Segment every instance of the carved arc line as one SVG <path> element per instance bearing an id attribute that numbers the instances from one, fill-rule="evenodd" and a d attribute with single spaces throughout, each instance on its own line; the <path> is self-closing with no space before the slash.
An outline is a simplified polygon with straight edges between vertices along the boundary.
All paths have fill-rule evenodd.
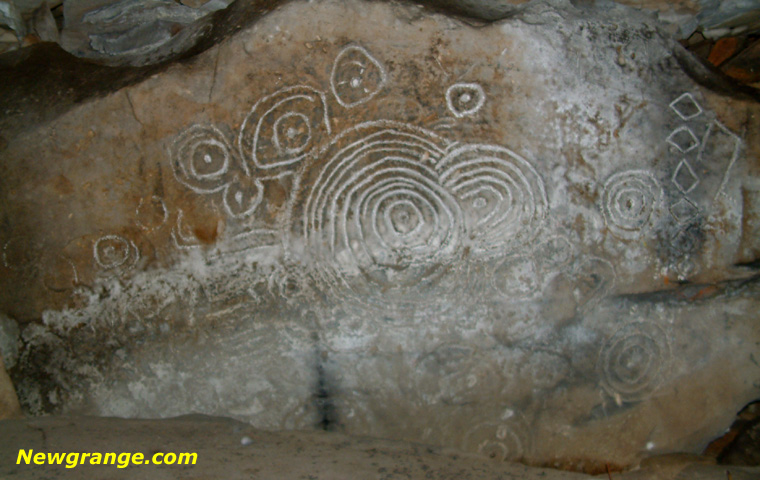
<path id="1" fill-rule="evenodd" d="M 277 103 L 259 117 L 257 125 L 254 134 L 251 156 L 255 165 L 259 168 L 268 169 L 284 166 L 297 162 L 305 157 L 305 154 L 270 164 L 263 164 L 259 162 L 256 152 L 259 140 L 260 132 L 262 124 L 262 120 L 281 105 L 299 98 L 304 99 L 310 102 L 315 102 L 314 98 L 307 95 L 297 95 L 283 99 Z M 327 122 L 326 111 L 326 104 L 325 107 L 325 120 L 327 127 L 328 135 L 330 132 L 329 123 Z M 294 114 L 295 112 L 288 111 L 283 115 Z M 278 137 L 275 129 L 275 139 Z M 311 134 L 309 134 L 309 142 L 311 139 Z"/>
<path id="2" fill-rule="evenodd" d="M 446 144 L 442 137 L 430 132 L 408 125 L 386 120 L 362 123 L 343 132 L 328 145 L 320 151 L 320 155 L 324 155 L 332 146 L 347 136 L 368 127 L 378 127 L 385 128 L 353 142 L 342 148 L 329 160 L 325 164 L 313 185 L 319 185 L 318 191 L 307 198 L 303 217 L 303 227 L 308 239 L 308 233 L 310 229 L 310 219 L 316 216 L 316 212 L 320 210 L 319 199 L 325 195 L 324 191 L 327 186 L 336 182 L 335 177 L 340 175 L 339 168 L 335 168 L 336 165 L 344 165 L 351 162 L 359 154 L 366 150 L 370 150 L 376 144 L 390 143 L 405 146 L 410 149 L 421 148 L 432 151 L 434 155 L 442 156 L 445 152 L 439 146 L 420 136 L 416 137 L 402 129 L 402 125 L 421 135 L 427 135 Z M 404 142 L 399 139 L 383 140 L 383 136 L 389 133 L 396 135 L 400 138 L 410 138 L 411 140 Z M 381 137 L 377 142 L 368 143 L 377 137 Z M 342 156 L 346 152 L 351 152 L 348 157 Z"/>
<path id="3" fill-rule="evenodd" d="M 734 148 L 728 165 L 725 170 L 722 180 L 712 200 L 715 201 L 721 193 L 728 181 L 730 172 L 731 169 L 738 158 L 740 149 L 742 142 L 740 138 L 721 123 L 716 120 L 709 125 L 698 154 L 698 159 L 703 162 L 704 162 L 703 154 L 707 144 L 708 144 L 709 138 L 713 131 L 713 126 L 717 126 L 717 128 L 734 140 Z"/>
<path id="4" fill-rule="evenodd" d="M 460 118 L 475 114 L 481 109 L 485 102 L 485 93 L 482 87 L 476 83 L 457 83 L 450 86 L 447 90 L 445 96 L 447 107 L 455 117 Z M 454 107 L 452 96 L 455 92 L 455 90 L 465 90 L 470 89 L 476 92 L 478 97 L 476 105 L 468 109 L 461 111 Z"/>
<path id="5" fill-rule="evenodd" d="M 319 97 L 324 108 L 323 117 L 323 121 L 328 135 L 331 135 L 331 129 L 327 102 L 324 93 L 312 87 L 304 85 L 299 85 L 284 88 L 262 98 L 257 101 L 246 116 L 240 128 L 237 140 L 237 147 L 242 159 L 242 164 L 246 175 L 251 176 L 251 173 L 246 162 L 243 160 L 247 157 L 245 149 L 244 138 L 247 126 L 254 119 L 250 116 L 261 104 L 279 95 L 282 95 L 295 90 L 307 90 Z M 268 110 L 265 114 L 256 118 L 257 121 L 273 110 L 277 106 L 287 101 L 300 97 L 313 101 L 313 98 L 306 94 L 287 97 Z M 257 141 L 260 123 L 258 121 L 254 135 L 251 151 L 253 155 L 255 145 Z M 276 164 L 268 165 L 267 168 L 274 168 L 280 165 L 281 161 Z M 287 161 L 285 164 L 291 163 L 291 161 Z"/>
<path id="6" fill-rule="evenodd" d="M 346 246 L 351 246 L 350 239 L 347 234 L 347 229 L 345 228 L 346 216 L 348 210 L 351 206 L 349 201 L 345 202 L 340 216 L 337 215 L 335 201 L 336 198 L 343 194 L 347 186 L 351 185 L 351 188 L 345 194 L 348 201 L 355 195 L 355 193 L 373 182 L 373 177 L 366 178 L 356 183 L 356 181 L 363 177 L 364 172 L 373 168 L 375 166 L 368 166 L 356 173 L 344 187 L 338 190 L 333 198 L 330 209 L 331 217 L 338 217 L 343 235 L 343 241 Z M 435 190 L 424 184 L 432 180 L 413 169 L 397 167 L 392 170 L 395 172 L 404 173 L 410 177 L 401 177 L 410 181 L 414 181 L 417 186 L 424 187 L 423 191 L 429 190 L 435 198 Z M 456 214 L 445 207 L 443 212 L 450 218 L 457 218 Z M 398 162 L 402 159 L 396 159 Z M 406 163 L 412 163 L 407 160 Z"/>
<path id="7" fill-rule="evenodd" d="M 387 74 L 383 65 L 376 59 L 364 48 L 358 45 L 349 45 L 342 50 L 335 58 L 331 72 L 330 81 L 331 90 L 338 103 L 345 108 L 351 108 L 355 106 L 366 102 L 370 100 L 380 92 L 387 82 Z M 373 63 L 380 73 L 380 81 L 377 90 L 368 94 L 367 96 L 357 101 L 348 103 L 341 99 L 336 90 L 334 80 L 337 72 L 338 64 L 341 58 L 350 50 L 357 50 L 366 57 L 369 61 Z"/>

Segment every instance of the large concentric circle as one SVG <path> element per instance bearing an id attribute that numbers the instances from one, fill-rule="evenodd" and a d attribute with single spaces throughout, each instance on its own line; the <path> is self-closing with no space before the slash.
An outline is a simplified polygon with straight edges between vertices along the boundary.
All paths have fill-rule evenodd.
<path id="1" fill-rule="evenodd" d="M 608 227 L 616 236 L 633 239 L 639 237 L 647 228 L 653 214 L 658 207 L 663 194 L 658 181 L 648 172 L 641 170 L 631 170 L 614 174 L 606 181 L 603 196 L 603 208 Z"/>
<path id="2" fill-rule="evenodd" d="M 469 238 L 476 253 L 491 253 L 501 255 L 519 248 L 534 239 L 544 221 L 547 208 L 547 201 L 543 181 L 529 162 L 506 148 L 489 145 L 467 145 L 455 149 L 448 153 L 437 166 L 442 184 L 456 195 L 463 208 Z"/>
<path id="3" fill-rule="evenodd" d="M 602 385 L 611 395 L 620 397 L 623 401 L 639 401 L 645 399 L 661 384 L 670 362 L 670 348 L 666 333 L 655 324 L 644 322 L 632 322 L 619 329 L 606 343 L 600 353 L 598 366 L 602 379 Z"/>
<path id="4" fill-rule="evenodd" d="M 194 125 L 182 133 L 175 141 L 172 151 L 172 165 L 176 178 L 183 184 L 198 193 L 210 193 L 218 191 L 224 188 L 230 180 L 229 172 L 233 162 L 229 146 L 224 134 L 214 126 Z"/>
<path id="5" fill-rule="evenodd" d="M 378 303 L 390 308 L 418 303 L 422 297 L 434 298 L 419 292 L 440 288 L 439 279 L 455 259 L 460 249 L 462 215 L 457 200 L 439 181 L 434 165 L 442 157 L 441 139 L 431 133 L 405 125 L 387 122 L 373 122 L 348 131 L 335 140 L 305 172 L 302 184 L 311 185 L 303 213 L 303 227 L 308 249 L 314 255 L 322 283 L 332 290 L 336 289 L 362 303 Z"/>

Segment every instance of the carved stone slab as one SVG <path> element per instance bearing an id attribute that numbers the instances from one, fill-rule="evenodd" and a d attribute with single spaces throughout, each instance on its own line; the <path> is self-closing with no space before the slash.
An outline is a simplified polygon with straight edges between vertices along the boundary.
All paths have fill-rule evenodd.
<path id="1" fill-rule="evenodd" d="M 261 428 L 325 429 L 454 447 L 498 458 L 577 465 L 631 464 L 652 453 L 698 450 L 727 427 L 737 410 L 760 394 L 758 288 L 753 262 L 759 257 L 758 104 L 723 98 L 695 84 L 673 54 L 678 47 L 642 15 L 623 9 L 581 11 L 564 2 L 535 3 L 514 18 L 479 27 L 413 6 L 351 1 L 287 4 L 211 50 L 117 93 L 87 102 L 52 122 L 8 140 L 3 153 L 2 310 L 22 323 L 20 358 L 12 373 L 24 408 L 30 413 L 77 412 L 122 416 L 169 416 L 192 412 L 234 416 Z"/>

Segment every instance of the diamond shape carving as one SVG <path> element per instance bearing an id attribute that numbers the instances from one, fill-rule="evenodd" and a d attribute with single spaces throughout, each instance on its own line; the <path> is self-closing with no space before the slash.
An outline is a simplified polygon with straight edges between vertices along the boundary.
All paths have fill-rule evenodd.
<path id="1" fill-rule="evenodd" d="M 699 141 L 690 129 L 685 126 L 681 126 L 673 131 L 668 137 L 667 141 L 681 152 L 686 153 L 694 149 L 699 145 Z"/>
<path id="2" fill-rule="evenodd" d="M 695 217 L 700 210 L 691 202 L 687 198 L 683 198 L 670 207 L 671 214 L 678 223 L 683 224 L 687 223 Z"/>
<path id="3" fill-rule="evenodd" d="M 699 183 L 699 179 L 688 162 L 684 158 L 679 164 L 676 169 L 672 179 L 673 182 L 680 191 L 685 194 L 693 190 Z"/>
<path id="4" fill-rule="evenodd" d="M 671 103 L 670 106 L 681 119 L 685 120 L 689 120 L 700 115 L 702 112 L 701 108 L 690 93 L 684 93 Z"/>

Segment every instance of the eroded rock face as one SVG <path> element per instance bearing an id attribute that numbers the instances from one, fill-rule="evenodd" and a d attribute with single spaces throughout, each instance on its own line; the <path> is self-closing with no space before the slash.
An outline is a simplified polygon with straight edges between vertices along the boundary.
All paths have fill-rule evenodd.
<path id="1" fill-rule="evenodd" d="M 725 99 L 699 87 L 682 72 L 670 41 L 635 11 L 611 10 L 594 16 L 564 3 L 531 5 L 519 17 L 478 28 L 416 7 L 356 2 L 290 3 L 210 51 L 7 141 L 2 195 L 4 219 L 2 309 L 24 323 L 21 355 L 14 373 L 22 403 L 30 413 L 81 412 L 122 416 L 167 416 L 193 412 L 230 415 L 263 428 L 324 429 L 450 446 L 495 457 L 580 466 L 633 463 L 651 453 L 699 449 L 729 425 L 737 409 L 758 395 L 758 285 L 753 270 L 758 251 L 758 108 L 754 103 Z"/>

